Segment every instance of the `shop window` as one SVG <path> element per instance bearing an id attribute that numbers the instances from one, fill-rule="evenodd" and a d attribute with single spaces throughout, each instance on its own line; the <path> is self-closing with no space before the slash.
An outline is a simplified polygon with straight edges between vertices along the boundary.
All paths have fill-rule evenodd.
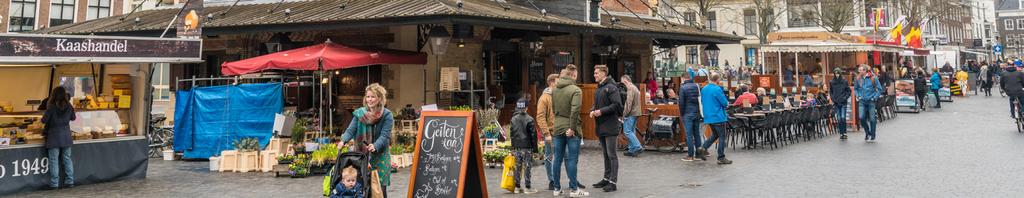
<path id="1" fill-rule="evenodd" d="M 745 35 L 754 35 L 757 31 L 757 24 L 756 11 L 752 9 L 747 9 L 743 10 L 743 20 L 745 32 Z"/>
<path id="2" fill-rule="evenodd" d="M 52 0 L 50 12 L 50 18 L 49 25 L 50 27 L 55 26 L 72 23 L 74 22 L 75 0 Z"/>
<path id="3" fill-rule="evenodd" d="M 708 30 L 713 31 L 717 31 L 717 22 L 716 18 L 717 18 L 716 14 L 717 13 L 712 11 L 705 14 L 706 19 L 705 22 L 705 26 Z"/>
<path id="4" fill-rule="evenodd" d="M 10 6 L 10 18 L 9 27 L 8 32 L 16 32 L 29 31 L 33 30 L 36 22 L 36 0 L 12 0 Z"/>
<path id="5" fill-rule="evenodd" d="M 163 63 L 158 64 L 154 64 L 154 69 L 153 78 L 151 82 L 153 82 L 153 100 L 158 101 L 169 101 L 171 93 L 169 88 L 170 78 L 169 64 Z"/>
<path id="6" fill-rule="evenodd" d="M 97 19 L 98 18 L 102 18 L 110 16 L 111 9 L 111 0 L 89 0 L 88 8 L 87 13 L 87 20 Z"/>

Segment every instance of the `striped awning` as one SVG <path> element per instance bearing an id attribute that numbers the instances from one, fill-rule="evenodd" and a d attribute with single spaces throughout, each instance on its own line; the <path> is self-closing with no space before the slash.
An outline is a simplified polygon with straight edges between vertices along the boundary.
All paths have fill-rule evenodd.
<path id="1" fill-rule="evenodd" d="M 906 48 L 901 46 L 865 43 L 855 43 L 832 41 L 791 41 L 787 42 L 775 42 L 764 46 L 760 49 L 765 52 L 803 53 L 804 52 L 810 53 L 831 52 L 871 52 L 875 51 L 882 52 L 889 52 L 898 53 L 903 52 Z"/>

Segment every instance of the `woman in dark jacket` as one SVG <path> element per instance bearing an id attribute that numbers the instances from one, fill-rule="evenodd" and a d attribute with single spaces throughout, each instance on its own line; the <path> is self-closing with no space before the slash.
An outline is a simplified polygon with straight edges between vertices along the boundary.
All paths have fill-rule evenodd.
<path id="1" fill-rule="evenodd" d="M 44 134 L 45 140 L 45 148 L 48 150 L 49 170 L 51 176 L 50 183 L 51 190 L 59 187 L 60 177 L 60 173 L 58 155 L 64 162 L 64 171 L 66 175 L 64 185 L 68 188 L 74 187 L 74 182 L 73 165 L 71 155 L 72 138 L 70 126 L 70 121 L 77 119 L 74 110 L 70 103 L 68 94 L 63 87 L 58 86 L 52 90 L 50 97 L 46 104 L 47 108 L 41 120 L 45 125 L 45 130 Z"/>
<path id="2" fill-rule="evenodd" d="M 387 188 L 390 184 L 391 166 L 389 147 L 392 127 L 394 122 L 391 111 L 385 108 L 387 97 L 387 92 L 385 88 L 378 84 L 374 83 L 366 87 L 366 92 L 363 99 L 363 106 L 353 112 L 353 118 L 342 136 L 338 147 L 341 148 L 349 141 L 355 141 L 352 151 L 358 151 L 368 154 L 372 167 L 377 170 L 381 188 L 384 193 L 384 197 L 387 197 Z"/>

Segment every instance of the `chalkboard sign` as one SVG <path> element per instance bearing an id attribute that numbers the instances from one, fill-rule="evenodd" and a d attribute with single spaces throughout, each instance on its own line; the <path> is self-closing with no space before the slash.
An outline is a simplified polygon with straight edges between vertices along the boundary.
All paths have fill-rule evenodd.
<path id="1" fill-rule="evenodd" d="M 486 184 L 483 173 L 483 164 L 481 150 L 473 112 L 465 111 L 427 111 L 421 116 L 417 138 L 408 194 L 409 198 L 487 197 Z"/>

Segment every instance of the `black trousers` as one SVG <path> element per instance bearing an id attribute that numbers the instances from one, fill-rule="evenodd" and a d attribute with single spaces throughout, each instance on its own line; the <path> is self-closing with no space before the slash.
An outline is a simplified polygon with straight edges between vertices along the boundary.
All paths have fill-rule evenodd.
<path id="1" fill-rule="evenodd" d="M 603 149 L 604 169 L 604 179 L 614 184 L 617 182 L 618 166 L 619 165 L 617 157 L 617 136 L 608 136 L 604 137 L 600 137 L 600 143 Z"/>
<path id="2" fill-rule="evenodd" d="M 925 92 L 917 92 L 916 95 L 918 104 L 918 108 L 923 110 L 927 101 L 926 95 L 928 94 Z"/>

